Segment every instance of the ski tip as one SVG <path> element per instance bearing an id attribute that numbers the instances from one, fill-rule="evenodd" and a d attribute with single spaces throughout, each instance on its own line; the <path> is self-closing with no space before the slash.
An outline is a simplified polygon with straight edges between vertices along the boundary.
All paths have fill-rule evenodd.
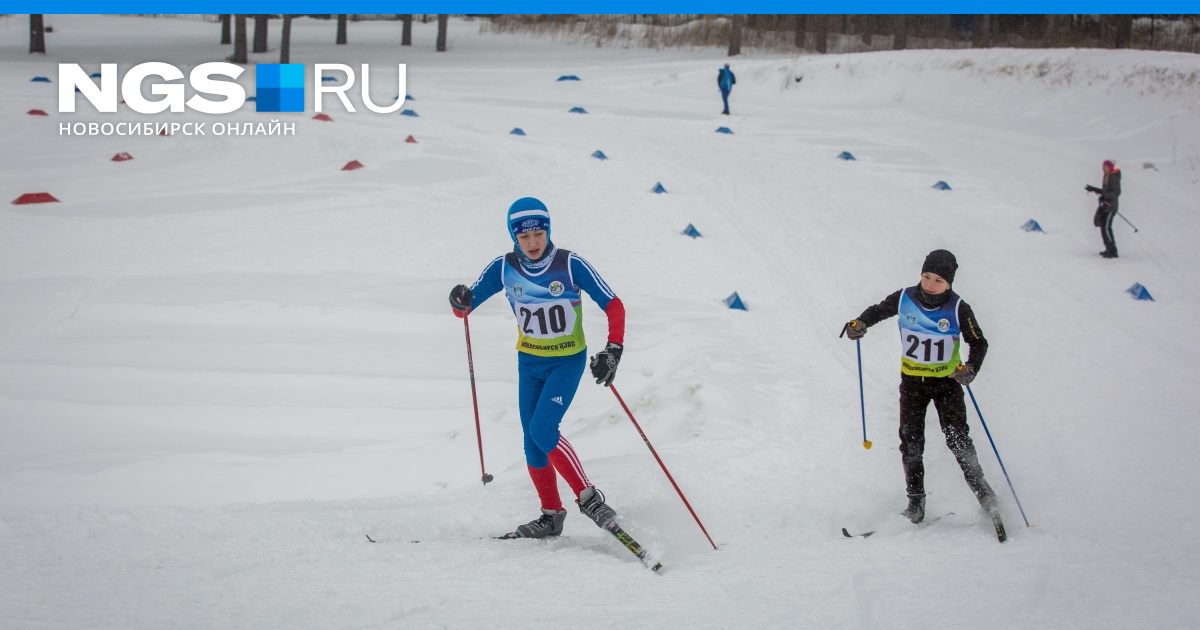
<path id="1" fill-rule="evenodd" d="M 848 531 L 846 528 L 842 528 L 842 532 L 844 536 L 848 538 L 852 538 L 853 537 Z"/>
<path id="2" fill-rule="evenodd" d="M 660 563 L 655 563 L 650 569 L 651 571 L 656 573 L 662 568 L 662 564 Z"/>

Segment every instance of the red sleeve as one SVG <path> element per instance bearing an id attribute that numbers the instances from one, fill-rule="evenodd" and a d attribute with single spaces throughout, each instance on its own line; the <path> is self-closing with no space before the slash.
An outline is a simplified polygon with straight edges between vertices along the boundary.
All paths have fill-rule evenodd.
<path id="1" fill-rule="evenodd" d="M 622 302 L 619 297 L 614 297 L 609 302 L 605 310 L 608 321 L 609 333 L 608 338 L 608 342 L 615 343 L 623 345 L 623 340 L 625 328 L 625 310 Z"/>

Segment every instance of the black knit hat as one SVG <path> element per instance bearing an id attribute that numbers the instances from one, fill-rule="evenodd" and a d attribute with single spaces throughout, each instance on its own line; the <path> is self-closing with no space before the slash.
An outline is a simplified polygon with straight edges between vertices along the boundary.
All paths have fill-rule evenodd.
<path id="1" fill-rule="evenodd" d="M 953 284 L 954 277 L 958 266 L 955 256 L 948 250 L 941 249 L 932 251 L 928 254 L 922 267 L 922 273 L 929 272 L 939 275 L 949 284 Z"/>

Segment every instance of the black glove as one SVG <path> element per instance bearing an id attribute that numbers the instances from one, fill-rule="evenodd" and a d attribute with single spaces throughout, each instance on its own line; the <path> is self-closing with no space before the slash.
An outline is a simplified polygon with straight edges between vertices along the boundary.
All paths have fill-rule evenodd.
<path id="1" fill-rule="evenodd" d="M 1102 193 L 1101 189 L 1091 185 L 1085 185 L 1085 190 L 1089 192 L 1096 193 Z"/>
<path id="2" fill-rule="evenodd" d="M 613 380 L 623 351 L 623 345 L 612 342 L 608 342 L 604 350 L 592 357 L 590 361 L 591 375 L 596 378 L 596 382 L 605 386 L 609 386 Z"/>
<path id="3" fill-rule="evenodd" d="M 847 323 L 844 327 L 842 333 L 839 337 L 843 335 L 847 336 L 851 340 L 857 340 L 862 338 L 867 332 L 867 326 L 858 318 Z"/>
<path id="4" fill-rule="evenodd" d="M 952 374 L 952 378 L 962 386 L 968 386 L 975 378 L 976 374 L 975 370 L 972 366 L 964 364 L 960 364 L 956 371 Z"/>
<path id="5" fill-rule="evenodd" d="M 473 296 L 472 291 L 466 286 L 461 284 L 454 287 L 451 291 L 449 297 L 449 301 L 452 308 L 456 313 L 463 314 L 467 313 L 471 307 Z"/>

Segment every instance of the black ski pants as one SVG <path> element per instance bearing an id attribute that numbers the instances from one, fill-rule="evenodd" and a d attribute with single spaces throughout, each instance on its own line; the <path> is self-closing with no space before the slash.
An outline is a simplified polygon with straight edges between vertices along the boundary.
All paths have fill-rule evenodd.
<path id="1" fill-rule="evenodd" d="M 985 507 L 996 499 L 994 493 L 985 480 L 968 428 L 963 388 L 950 377 L 921 377 L 902 374 L 900 386 L 900 449 L 905 476 L 907 494 L 925 494 L 923 455 L 925 443 L 926 413 L 929 403 L 933 401 L 947 445 L 955 457 L 971 490 Z"/>
<path id="2" fill-rule="evenodd" d="M 1117 250 L 1113 229 L 1113 224 L 1116 214 L 1115 210 L 1106 209 L 1101 211 L 1100 216 L 1101 221 L 1099 226 L 1101 230 L 1101 234 L 1106 253 L 1111 256 L 1117 256 Z"/>

